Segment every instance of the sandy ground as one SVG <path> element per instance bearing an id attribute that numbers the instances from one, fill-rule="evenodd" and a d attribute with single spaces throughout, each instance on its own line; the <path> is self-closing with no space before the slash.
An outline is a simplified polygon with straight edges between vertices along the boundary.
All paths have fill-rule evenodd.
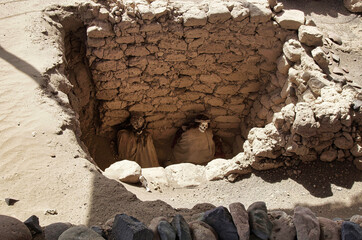
<path id="1" fill-rule="evenodd" d="M 168 188 L 149 193 L 139 186 L 123 185 L 115 181 L 106 179 L 97 170 L 86 158 L 85 154 L 79 145 L 69 123 L 73 115 L 68 109 L 66 96 L 58 95 L 61 104 L 44 91 L 42 73 L 61 60 L 61 53 L 53 33 L 41 19 L 41 10 L 50 4 L 60 2 L 55 0 L 0 0 L 0 214 L 11 215 L 23 221 L 35 213 L 40 219 L 40 225 L 46 225 L 58 221 L 89 225 L 103 223 L 115 214 L 125 212 L 147 223 L 154 217 L 160 215 L 171 216 L 177 212 L 190 215 L 202 209 L 191 212 L 187 210 L 176 210 L 172 208 L 192 208 L 195 204 L 208 202 L 217 206 L 239 201 L 248 206 L 253 202 L 262 200 L 266 202 L 269 209 L 283 209 L 289 212 L 297 205 L 310 206 L 319 216 L 347 218 L 354 214 L 362 214 L 362 174 L 348 162 L 329 164 L 315 163 L 311 165 L 302 165 L 295 169 L 281 169 L 264 172 L 255 172 L 240 179 L 235 184 L 224 181 L 209 182 L 193 189 L 178 189 Z M 316 23 L 322 27 L 325 32 L 334 31 L 340 34 L 345 44 L 335 51 L 340 53 L 342 63 L 347 65 L 350 71 L 350 77 L 357 82 L 361 80 L 361 17 L 347 13 L 340 3 L 324 1 L 300 1 L 306 4 L 291 5 L 293 1 L 283 1 L 287 7 L 305 9 L 307 15 L 313 17 Z M 12 206 L 6 206 L 5 197 L 20 200 Z M 57 210 L 57 215 L 45 215 L 46 210 Z M 62 3 L 72 3 L 72 0 L 67 0 Z"/>

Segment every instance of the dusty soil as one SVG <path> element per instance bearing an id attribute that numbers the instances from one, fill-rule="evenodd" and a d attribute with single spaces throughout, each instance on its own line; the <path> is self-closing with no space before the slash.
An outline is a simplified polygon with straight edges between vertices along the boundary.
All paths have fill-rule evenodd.
<path id="1" fill-rule="evenodd" d="M 354 214 L 362 214 L 362 174 L 349 162 L 336 162 L 331 164 L 317 163 L 290 168 L 263 172 L 254 172 L 239 179 L 234 183 L 223 181 L 207 182 L 194 189 L 180 189 L 166 188 L 149 193 L 139 186 L 123 185 L 115 181 L 106 179 L 98 171 L 87 159 L 87 155 L 80 146 L 73 131 L 72 115 L 66 96 L 46 87 L 42 74 L 61 60 L 62 54 L 56 31 L 41 19 L 42 9 L 60 1 L 50 0 L 0 0 L 0 147 L 0 213 L 12 216 L 24 220 L 35 213 L 40 219 L 41 226 L 59 221 L 90 225 L 104 222 L 115 214 L 122 212 L 132 215 L 147 223 L 154 217 L 160 215 L 171 216 L 177 212 L 173 208 L 191 208 L 198 203 L 208 203 L 225 206 L 237 200 L 247 206 L 256 201 L 265 201 L 269 209 L 283 209 L 289 212 L 297 205 L 310 206 L 319 216 L 347 218 Z M 360 64 L 362 57 L 361 41 L 362 37 L 361 16 L 349 13 L 343 8 L 342 1 L 305 1 L 282 1 L 287 8 L 296 8 L 305 11 L 308 18 L 312 18 L 325 33 L 334 32 L 340 35 L 343 41 L 343 46 L 333 45 L 332 50 L 341 57 L 340 64 L 349 68 L 348 79 L 362 85 Z M 192 211 L 182 209 L 177 211 L 189 216 L 208 207 L 198 206 Z M 10 197 L 19 200 L 14 206 L 7 206 L 2 199 Z M 57 215 L 45 215 L 45 210 L 56 209 Z M 74 0 L 67 0 L 62 3 L 74 3 Z"/>

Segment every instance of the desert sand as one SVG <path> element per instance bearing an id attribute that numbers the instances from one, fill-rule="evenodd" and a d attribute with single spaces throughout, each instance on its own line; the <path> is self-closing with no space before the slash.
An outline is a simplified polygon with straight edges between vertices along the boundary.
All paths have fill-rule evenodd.
<path id="1" fill-rule="evenodd" d="M 74 114 L 70 109 L 67 96 L 48 87 L 42 75 L 62 59 L 62 51 L 58 35 L 42 18 L 42 11 L 45 7 L 60 2 L 53 0 L 0 0 L 0 175 L 0 214 L 12 216 L 24 221 L 32 215 L 38 216 L 42 226 L 57 222 L 92 225 L 103 223 L 117 213 L 127 213 L 147 223 L 155 216 L 171 216 L 179 211 L 187 216 L 202 210 L 199 206 L 192 211 L 183 208 L 190 208 L 199 203 L 210 203 L 216 206 L 226 206 L 233 202 L 240 202 L 247 206 L 256 201 L 265 201 L 269 210 L 280 209 L 291 212 L 296 205 L 309 206 L 318 216 L 347 218 L 355 214 L 362 214 L 362 174 L 350 162 L 338 162 L 330 164 L 315 163 L 294 169 L 280 169 L 263 172 L 254 172 L 243 177 L 234 183 L 223 181 L 207 182 L 194 189 L 181 189 L 165 188 L 160 191 L 146 192 L 144 188 L 125 184 L 105 178 L 97 167 L 92 164 L 89 156 L 80 145 L 74 132 Z M 361 84 L 362 38 L 361 25 L 361 16 L 350 13 L 343 8 L 342 1 L 302 1 L 298 4 L 282 0 L 286 8 L 295 8 L 305 11 L 307 17 L 312 18 L 324 32 L 332 31 L 340 35 L 344 43 L 343 48 L 338 49 L 342 63 L 348 67 L 353 79 L 357 84 Z M 19 200 L 11 207 L 5 203 L 4 198 L 13 198 Z M 57 210 L 55 215 L 45 214 L 46 210 Z M 65 0 L 62 4 L 76 2 L 71 0 Z"/>

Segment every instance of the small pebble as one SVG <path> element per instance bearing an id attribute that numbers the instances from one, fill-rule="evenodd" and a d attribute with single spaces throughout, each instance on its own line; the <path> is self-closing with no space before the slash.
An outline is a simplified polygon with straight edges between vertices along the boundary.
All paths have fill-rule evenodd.
<path id="1" fill-rule="evenodd" d="M 37 133 L 35 130 L 33 133 L 32 131 L 32 137 L 35 137 Z"/>
<path id="2" fill-rule="evenodd" d="M 8 206 L 12 206 L 13 205 L 17 202 L 20 201 L 15 199 L 9 198 L 5 198 L 5 201 Z"/>
<path id="3" fill-rule="evenodd" d="M 57 215 L 58 213 L 56 209 L 50 209 L 45 211 L 45 215 Z"/>
<path id="4" fill-rule="evenodd" d="M 332 57 L 334 61 L 339 63 L 340 61 L 340 57 L 337 55 L 333 54 Z"/>
<path id="5" fill-rule="evenodd" d="M 344 71 L 340 68 L 338 67 L 334 67 L 332 72 L 339 75 L 344 75 Z"/>

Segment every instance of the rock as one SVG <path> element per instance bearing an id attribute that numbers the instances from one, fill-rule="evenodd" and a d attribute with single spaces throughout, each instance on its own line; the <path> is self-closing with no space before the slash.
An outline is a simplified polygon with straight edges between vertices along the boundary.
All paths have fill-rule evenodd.
<path id="1" fill-rule="evenodd" d="M 285 75 L 289 74 L 288 73 L 288 71 L 291 66 L 291 65 L 284 54 L 280 56 L 277 60 L 277 67 L 279 72 Z"/>
<path id="2" fill-rule="evenodd" d="M 161 220 L 159 223 L 158 227 L 157 225 L 157 230 L 159 234 L 160 238 L 158 239 L 165 240 L 176 240 L 176 231 L 174 227 L 168 222 L 164 220 Z M 182 239 L 186 239 L 188 238 L 184 238 Z"/>
<path id="3" fill-rule="evenodd" d="M 32 240 L 32 235 L 26 225 L 19 220 L 10 216 L 0 215 L 0 233 L 1 239 L 8 240 Z"/>
<path id="4" fill-rule="evenodd" d="M 310 26 L 316 26 L 316 24 L 314 20 L 312 19 L 307 19 L 305 25 Z"/>
<path id="5" fill-rule="evenodd" d="M 340 61 L 340 57 L 338 55 L 334 54 L 332 54 L 332 58 L 335 62 L 339 63 Z"/>
<path id="6" fill-rule="evenodd" d="M 359 0 L 344 0 L 343 2 L 345 7 L 350 11 L 356 13 L 361 13 L 362 11 L 362 2 Z"/>
<path id="7" fill-rule="evenodd" d="M 268 3 L 271 8 L 275 7 L 277 4 L 277 0 L 268 0 Z"/>
<path id="8" fill-rule="evenodd" d="M 283 3 L 276 3 L 278 4 L 273 7 L 273 11 L 276 13 L 280 13 L 284 8 L 284 7 Z"/>
<path id="9" fill-rule="evenodd" d="M 123 160 L 114 163 L 107 168 L 105 170 L 102 174 L 109 178 L 119 180 L 126 183 L 137 183 L 139 180 L 140 175 L 141 177 L 141 168 L 136 162 L 128 160 Z"/>
<path id="10" fill-rule="evenodd" d="M 344 133 L 341 137 L 336 138 L 334 141 L 335 146 L 338 148 L 342 149 L 347 150 L 352 148 L 354 144 L 352 136 L 348 133 Z"/>
<path id="11" fill-rule="evenodd" d="M 115 240 L 129 239 L 130 240 L 152 240 L 153 238 L 153 232 L 149 229 L 141 222 L 135 218 L 131 216 L 129 216 L 125 214 L 117 214 L 115 217 L 112 228 L 111 238 Z"/>
<path id="12" fill-rule="evenodd" d="M 299 206 L 294 209 L 294 219 L 293 221 L 296 228 L 297 233 L 297 237 L 298 239 L 319 240 L 320 236 L 320 227 L 319 222 L 314 213 L 308 208 L 307 208 Z"/>
<path id="13" fill-rule="evenodd" d="M 305 17 L 304 12 L 303 12 L 299 10 L 284 10 L 284 11 L 280 13 L 275 16 L 275 21 L 283 28 L 291 30 L 297 30 L 300 26 L 304 24 L 305 20 Z"/>
<path id="14" fill-rule="evenodd" d="M 107 236 L 104 230 L 99 226 L 92 226 L 90 229 L 92 230 L 105 239 L 107 238 Z"/>
<path id="15" fill-rule="evenodd" d="M 178 215 L 175 215 L 171 223 L 171 224 L 176 230 L 177 239 L 182 240 L 192 240 L 190 230 L 188 225 L 182 215 L 176 214 Z"/>
<path id="16" fill-rule="evenodd" d="M 216 240 L 218 239 L 217 234 L 213 228 L 204 222 L 202 221 L 194 221 L 189 224 L 192 240 Z"/>
<path id="17" fill-rule="evenodd" d="M 146 180 L 147 178 L 148 186 L 151 189 L 156 189 L 169 186 L 169 182 L 168 181 L 166 172 L 165 168 L 161 167 L 155 167 L 153 168 L 146 168 L 142 169 L 142 177 L 143 175 Z"/>
<path id="18" fill-rule="evenodd" d="M 340 228 L 338 224 L 336 222 L 326 218 L 320 217 L 318 217 L 319 222 L 321 231 L 320 233 L 321 235 L 321 239 L 326 240 L 340 240 Z"/>
<path id="19" fill-rule="evenodd" d="M 324 162 L 331 162 L 337 159 L 338 153 L 338 151 L 331 147 L 323 151 L 323 152 L 320 156 L 320 160 Z"/>
<path id="20" fill-rule="evenodd" d="M 321 31 L 316 27 L 312 26 L 301 25 L 298 30 L 298 38 L 300 42 L 305 44 L 308 46 L 322 46 L 323 44 L 323 35 Z"/>
<path id="21" fill-rule="evenodd" d="M 234 7 L 231 12 L 231 15 L 234 21 L 241 21 L 248 17 L 250 13 L 248 8 L 244 7 L 240 4 L 235 6 Z"/>
<path id="22" fill-rule="evenodd" d="M 210 2 L 209 6 L 209 10 L 207 14 L 208 18 L 208 21 L 211 23 L 216 23 L 218 22 L 222 23 L 231 18 L 231 15 L 229 10 L 226 6 L 226 5 L 221 2 Z"/>
<path id="23" fill-rule="evenodd" d="M 317 47 L 311 51 L 312 56 L 315 61 L 322 69 L 326 69 L 328 67 L 329 63 L 329 61 L 326 54 L 325 53 L 322 49 L 321 47 Z"/>
<path id="24" fill-rule="evenodd" d="M 24 223 L 28 228 L 32 234 L 33 235 L 40 233 L 44 232 L 43 231 L 39 224 L 39 218 L 37 216 L 33 215 L 27 219 Z"/>
<path id="25" fill-rule="evenodd" d="M 20 201 L 15 199 L 9 198 L 5 198 L 5 201 L 8 206 L 12 206 L 13 205 L 17 202 Z"/>
<path id="26" fill-rule="evenodd" d="M 292 126 L 292 133 L 296 133 L 302 136 L 303 137 L 311 137 L 316 135 L 317 133 L 317 129 L 319 125 L 315 120 L 313 111 L 308 103 L 301 102 L 296 104 L 295 111 L 296 113 L 295 120 Z"/>
<path id="27" fill-rule="evenodd" d="M 200 10 L 200 9 L 196 7 L 193 7 L 191 8 L 183 14 L 184 23 L 183 21 L 184 26 L 188 27 L 197 26 L 204 26 L 207 22 L 207 16 L 205 12 L 206 11 Z"/>
<path id="28" fill-rule="evenodd" d="M 58 239 L 61 234 L 72 226 L 72 224 L 68 223 L 63 223 L 57 222 L 59 223 L 54 223 L 47 226 L 43 228 L 44 236 L 45 236 L 45 240 L 49 240 Z"/>
<path id="29" fill-rule="evenodd" d="M 350 219 L 349 221 L 353 222 L 361 226 L 362 228 L 362 215 L 353 215 Z"/>
<path id="30" fill-rule="evenodd" d="M 201 183 L 206 181 L 205 172 L 205 167 L 203 166 L 193 164 L 189 163 L 180 163 L 182 164 L 177 164 L 171 165 L 165 168 L 167 177 L 169 182 L 172 186 L 185 188 L 183 187 L 194 187 L 200 185 Z"/>
<path id="31" fill-rule="evenodd" d="M 90 229 L 85 226 L 76 226 L 68 229 L 61 234 L 58 239 L 61 240 L 68 240 L 72 239 L 83 240 L 104 240 L 104 238 L 102 237 L 97 233 Z"/>
<path id="32" fill-rule="evenodd" d="M 249 206 L 247 210 L 249 218 L 250 229 L 253 234 L 259 238 L 265 240 L 267 240 L 271 234 L 273 226 L 271 222 L 268 217 L 267 210 L 265 202 L 255 202 Z"/>
<path id="33" fill-rule="evenodd" d="M 362 157 L 358 157 L 354 158 L 353 162 L 357 169 L 362 170 Z"/>
<path id="34" fill-rule="evenodd" d="M 164 217 L 155 217 L 157 218 L 153 218 L 150 223 L 148 227 L 153 233 L 154 237 L 153 235 L 153 240 L 160 240 L 160 236 L 158 230 L 158 226 L 161 220 L 162 221 L 166 221 L 168 220 Z"/>
<path id="35" fill-rule="evenodd" d="M 254 3 L 249 5 L 250 17 L 250 22 L 260 23 L 264 23 L 269 21 L 270 20 L 272 16 L 272 12 L 270 8 L 266 4 L 262 4 Z"/>
<path id="36" fill-rule="evenodd" d="M 239 238 L 237 232 L 237 230 L 233 222 L 232 217 L 229 212 L 225 207 L 220 206 L 214 209 L 205 212 L 204 216 L 203 216 L 202 220 L 214 229 L 218 235 L 219 240 L 238 240 Z"/>
<path id="37" fill-rule="evenodd" d="M 248 147 L 245 145 L 249 144 L 252 150 L 252 154 L 259 157 L 274 159 L 281 155 L 274 150 L 278 145 L 281 139 L 279 134 L 276 128 L 273 124 L 268 124 L 263 128 L 252 128 L 249 132 L 248 136 L 248 140 L 244 144 L 244 150 L 247 154 L 248 150 L 245 150 Z M 253 162 L 252 165 L 253 169 L 255 166 L 255 162 Z"/>
<path id="38" fill-rule="evenodd" d="M 342 45 L 342 40 L 340 36 L 335 33 L 329 33 L 328 35 L 329 39 L 330 39 L 334 42 L 339 45 Z"/>
<path id="39" fill-rule="evenodd" d="M 294 240 L 296 237 L 296 232 L 295 227 L 293 223 L 293 218 L 289 215 L 282 211 L 274 211 L 269 213 L 269 218 L 273 225 L 273 228 L 271 234 L 269 238 L 271 240 Z"/>
<path id="40" fill-rule="evenodd" d="M 357 224 L 353 222 L 347 221 L 346 221 L 342 223 L 341 232 L 341 239 L 344 240 L 362 240 L 362 228 Z"/>
<path id="41" fill-rule="evenodd" d="M 286 58 L 292 62 L 299 62 L 301 58 L 302 51 L 302 47 L 299 41 L 294 39 L 290 39 L 284 43 L 283 48 L 283 53 L 285 54 Z"/>
<path id="42" fill-rule="evenodd" d="M 357 99 L 352 102 L 351 106 L 354 111 L 358 111 L 360 110 L 362 105 L 362 101 Z"/>
<path id="43" fill-rule="evenodd" d="M 246 161 L 246 159 L 242 158 L 243 153 L 241 153 L 232 159 L 228 160 L 219 158 L 220 159 L 215 159 L 211 161 L 206 165 L 205 169 L 205 173 L 206 179 L 210 181 L 214 180 L 223 179 L 223 178 L 228 176 L 231 174 L 246 174 L 250 172 L 251 171 L 250 166 L 250 162 Z"/>
<path id="44" fill-rule="evenodd" d="M 88 38 L 103 38 L 115 35 L 113 31 L 112 26 L 109 22 L 101 21 L 97 20 L 99 21 L 94 21 L 91 25 L 93 26 L 88 27 L 87 30 L 87 34 Z"/>
<path id="45" fill-rule="evenodd" d="M 344 75 L 344 71 L 340 68 L 338 67 L 334 67 L 332 72 L 339 75 Z"/>
<path id="46" fill-rule="evenodd" d="M 330 84 L 329 81 L 323 78 L 319 78 L 313 77 L 309 79 L 308 84 L 308 85 L 311 90 L 315 95 L 320 96 L 321 94 L 321 89 Z"/>
<path id="47" fill-rule="evenodd" d="M 229 205 L 230 213 L 232 217 L 234 223 L 236 227 L 239 238 L 240 239 L 248 239 L 250 234 L 249 219 L 248 214 L 243 204 L 237 202 Z"/>

